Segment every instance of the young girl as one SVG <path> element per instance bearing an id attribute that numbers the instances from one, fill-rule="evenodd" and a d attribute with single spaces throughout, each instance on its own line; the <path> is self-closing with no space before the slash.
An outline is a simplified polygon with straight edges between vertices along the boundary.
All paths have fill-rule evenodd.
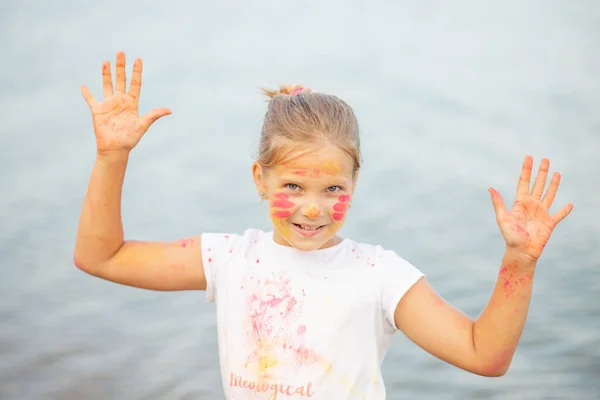
<path id="1" fill-rule="evenodd" d="M 102 65 L 104 99 L 98 102 L 84 85 L 81 91 L 92 112 L 97 148 L 96 160 L 82 210 L 74 254 L 75 265 L 87 273 L 117 283 L 153 290 L 206 290 L 207 301 L 216 301 L 220 360 L 225 396 L 229 399 L 385 399 L 385 390 L 380 368 L 393 334 L 399 330 L 430 354 L 467 371 L 484 376 L 502 376 L 509 367 L 526 320 L 536 264 L 556 224 L 572 211 L 570 203 L 553 215 L 548 212 L 558 188 L 561 175 L 555 172 L 543 197 L 550 161 L 543 159 L 531 190 L 532 157 L 525 157 L 512 210 L 507 209 L 498 191 L 489 189 L 498 225 L 507 245 L 500 264 L 498 280 L 487 306 L 475 321 L 446 302 L 431 287 L 420 271 L 391 250 L 336 236 L 348 216 L 360 171 L 360 146 L 357 121 L 351 107 L 335 96 L 312 92 L 300 86 L 283 87 L 278 91 L 264 90 L 270 99 L 260 139 L 259 157 L 251 167 L 259 198 L 268 203 L 273 226 L 271 233 L 251 228 L 240 234 L 205 233 L 200 236 L 167 243 L 124 240 L 120 210 L 122 185 L 129 154 L 153 122 L 172 112 L 168 109 L 156 109 L 144 116 L 137 116 L 142 74 L 142 61 L 135 60 L 130 88 L 126 91 L 125 56 L 121 51 L 116 56 L 116 84 L 113 90 L 110 63 Z"/>

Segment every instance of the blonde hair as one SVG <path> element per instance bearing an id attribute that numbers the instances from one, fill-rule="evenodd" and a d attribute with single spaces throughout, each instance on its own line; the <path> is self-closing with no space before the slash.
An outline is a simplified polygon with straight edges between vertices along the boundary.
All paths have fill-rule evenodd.
<path id="1" fill-rule="evenodd" d="M 353 175 L 359 170 L 361 163 L 359 128 L 357 119 L 351 107 L 341 99 L 333 95 L 314 92 L 300 85 L 281 85 L 279 90 L 262 89 L 263 94 L 268 96 L 268 108 L 265 115 L 259 143 L 259 152 L 257 160 L 262 167 L 269 168 L 287 162 L 292 158 L 299 155 L 298 150 L 303 148 L 308 152 L 315 145 L 319 146 L 329 144 L 335 145 L 344 151 L 352 158 L 354 166 Z"/>

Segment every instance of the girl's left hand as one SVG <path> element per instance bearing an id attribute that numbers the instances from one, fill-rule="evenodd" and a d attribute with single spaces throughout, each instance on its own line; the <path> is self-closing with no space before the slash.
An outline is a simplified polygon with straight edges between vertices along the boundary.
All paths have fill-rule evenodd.
<path id="1" fill-rule="evenodd" d="M 549 210 L 554 200 L 560 181 L 560 174 L 555 172 L 546 193 L 542 198 L 549 168 L 549 160 L 544 158 L 541 162 L 533 187 L 530 192 L 530 179 L 532 170 L 533 160 L 531 156 L 526 156 L 518 184 L 516 197 L 510 212 L 506 207 L 499 193 L 493 188 L 489 189 L 495 211 L 497 223 L 506 242 L 507 247 L 528 258 L 534 262 L 541 256 L 543 250 L 549 239 L 554 227 L 572 211 L 573 206 L 570 202 L 553 215 L 549 215 Z"/>

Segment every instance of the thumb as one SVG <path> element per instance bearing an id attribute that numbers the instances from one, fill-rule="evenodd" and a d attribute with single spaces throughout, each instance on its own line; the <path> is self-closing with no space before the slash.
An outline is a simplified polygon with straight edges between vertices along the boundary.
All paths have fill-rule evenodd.
<path id="1" fill-rule="evenodd" d="M 495 213 L 498 220 L 502 219 L 506 215 L 507 215 L 509 211 L 507 209 L 499 192 L 492 188 L 489 188 L 488 191 L 490 194 Z"/>
<path id="2" fill-rule="evenodd" d="M 140 119 L 140 125 L 146 130 L 157 120 L 162 117 L 171 114 L 171 110 L 167 108 L 157 108 L 152 110 L 145 115 Z"/>

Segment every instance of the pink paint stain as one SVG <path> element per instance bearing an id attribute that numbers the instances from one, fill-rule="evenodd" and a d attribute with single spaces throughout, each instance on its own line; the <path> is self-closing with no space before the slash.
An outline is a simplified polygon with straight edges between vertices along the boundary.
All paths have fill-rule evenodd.
<path id="1" fill-rule="evenodd" d="M 278 200 L 273 201 L 272 203 L 272 207 L 284 208 L 285 209 L 292 208 L 295 204 L 292 202 L 288 200 L 290 196 L 284 193 L 277 193 L 273 196 Z M 282 218 L 286 218 L 284 217 L 279 217 Z"/>
<path id="2" fill-rule="evenodd" d="M 334 210 L 339 212 L 343 212 L 346 211 L 347 207 L 347 204 L 343 203 L 336 203 L 333 207 Z"/>
<path id="3" fill-rule="evenodd" d="M 509 272 L 508 267 L 502 267 L 500 271 L 500 275 L 504 281 L 503 286 L 504 291 L 507 298 L 511 297 L 515 295 L 517 291 L 519 286 L 524 286 L 530 282 L 531 277 L 513 273 Z"/>
<path id="4" fill-rule="evenodd" d="M 522 227 L 518 225 L 514 225 L 513 227 L 513 231 L 514 231 L 521 234 L 521 233 L 525 233 L 526 232 Z"/>
<path id="5" fill-rule="evenodd" d="M 273 202 L 272 201 L 272 206 L 286 209 L 291 208 L 296 204 L 288 200 L 281 199 Z"/>
<path id="6" fill-rule="evenodd" d="M 181 239 L 180 242 L 180 246 L 184 248 L 185 248 L 188 246 L 192 246 L 194 242 L 194 239 L 190 238 L 185 238 L 187 239 Z"/>
<path id="7" fill-rule="evenodd" d="M 348 204 L 350 197 L 349 195 L 340 195 L 338 198 L 339 203 L 337 203 L 333 206 L 333 210 L 337 212 L 332 213 L 332 218 L 336 221 L 341 221 L 345 216 L 345 212 L 348 208 Z"/>
<path id="8" fill-rule="evenodd" d="M 445 301 L 442 297 L 438 296 L 435 296 L 434 299 L 434 305 L 438 307 L 442 307 L 445 306 L 446 302 Z"/>
<path id="9" fill-rule="evenodd" d="M 333 212 L 332 217 L 335 221 L 339 221 L 343 219 L 345 215 L 342 213 L 334 213 Z"/>
<path id="10" fill-rule="evenodd" d="M 307 328 L 302 324 L 295 326 L 297 320 L 301 317 L 303 304 L 294 297 L 290 281 L 285 275 L 277 275 L 273 274 L 272 278 L 265 279 L 264 283 L 260 284 L 261 280 L 256 281 L 256 287 L 245 289 L 250 291 L 248 299 L 247 308 L 250 318 L 246 334 L 252 339 L 253 345 L 250 349 L 245 365 L 254 365 L 260 368 L 260 378 L 271 378 L 274 365 L 265 364 L 264 360 L 277 360 L 277 368 L 287 369 L 292 368 L 300 364 L 312 364 L 318 361 L 319 357 L 315 352 L 306 348 L 304 334 Z"/>
<path id="11" fill-rule="evenodd" d="M 272 215 L 277 218 L 281 218 L 283 219 L 288 218 L 290 217 L 292 213 L 289 211 L 275 211 Z"/>

